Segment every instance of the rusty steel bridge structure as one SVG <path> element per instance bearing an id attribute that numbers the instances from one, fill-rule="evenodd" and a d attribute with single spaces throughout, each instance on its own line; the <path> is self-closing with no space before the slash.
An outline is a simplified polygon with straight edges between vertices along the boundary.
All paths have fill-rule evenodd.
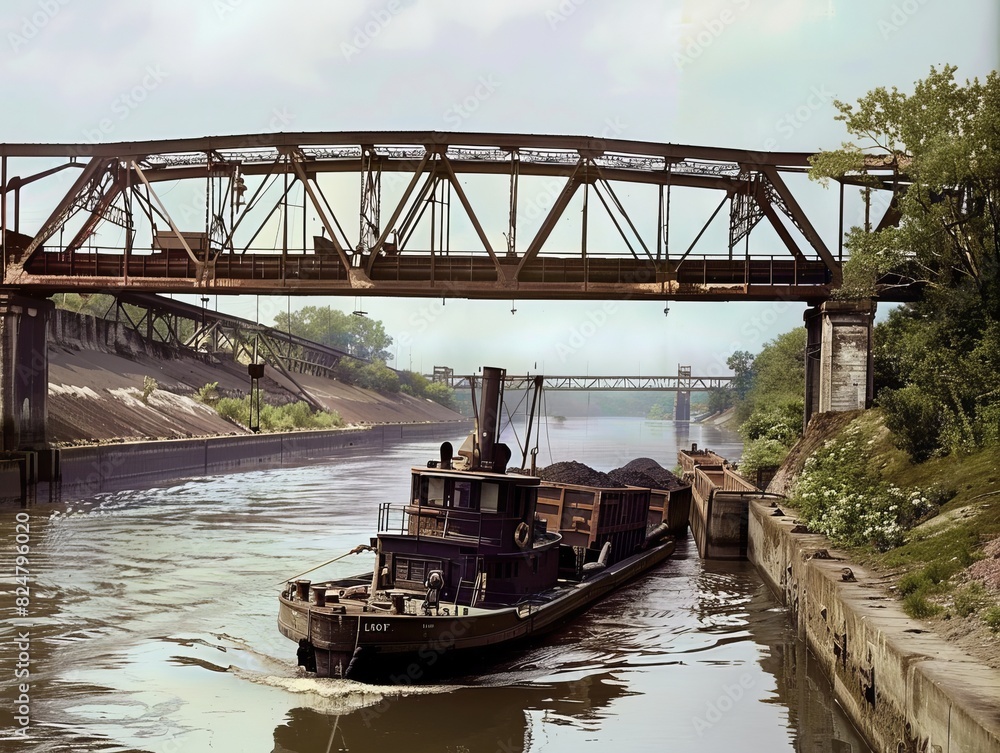
<path id="1" fill-rule="evenodd" d="M 842 240 L 828 246 L 792 191 L 787 178 L 808 170 L 810 153 L 769 152 L 582 137 L 413 131 L 264 134 L 101 144 L 0 144 L 0 214 L 4 288 L 33 296 L 65 291 L 425 297 L 671 300 L 825 300 L 841 280 Z M 677 204 L 690 192 L 714 195 L 703 219 Z M 686 222 L 702 227 L 692 240 L 679 244 L 669 231 L 681 210 Z M 757 226 L 769 226 L 767 248 L 750 250 L 750 234 Z M 840 229 L 843 238 L 844 184 L 840 184 Z M 889 188 L 891 171 L 872 169 Z M 33 210 L 32 228 L 25 228 L 25 206 Z"/>
<path id="2" fill-rule="evenodd" d="M 730 389 L 734 376 L 695 376 L 683 374 L 668 376 L 558 376 L 542 375 L 542 388 L 547 391 L 646 391 L 669 392 L 705 392 L 722 389 Z M 534 386 L 536 377 L 529 375 L 512 375 L 508 373 L 503 380 L 505 389 L 517 391 L 527 390 Z M 453 375 L 441 381 L 454 389 L 469 389 L 471 383 L 478 377 L 466 375 Z"/>
<path id="3" fill-rule="evenodd" d="M 163 302 L 152 294 L 237 295 L 318 295 L 450 298 L 661 301 L 720 301 L 794 301 L 807 303 L 806 413 L 864 408 L 872 396 L 871 341 L 875 301 L 834 301 L 831 293 L 842 284 L 846 186 L 883 189 L 891 196 L 878 220 L 869 190 L 864 190 L 864 227 L 877 230 L 899 222 L 897 194 L 907 186 L 899 165 L 870 158 L 862 175 L 839 180 L 839 212 L 805 209 L 800 194 L 811 153 L 777 152 L 571 136 L 410 131 L 277 133 L 95 144 L 0 144 L 0 453 L 45 446 L 48 326 L 54 293 L 108 293 L 117 297 L 116 319 L 179 340 L 183 319 L 186 347 L 220 343 L 236 352 L 263 341 L 276 366 L 292 380 L 298 371 L 330 371 L 343 354 L 256 329 L 255 324 Z M 877 300 L 910 300 L 920 292 L 903 271 L 881 280 Z M 679 382 L 677 395 L 691 395 Z"/>

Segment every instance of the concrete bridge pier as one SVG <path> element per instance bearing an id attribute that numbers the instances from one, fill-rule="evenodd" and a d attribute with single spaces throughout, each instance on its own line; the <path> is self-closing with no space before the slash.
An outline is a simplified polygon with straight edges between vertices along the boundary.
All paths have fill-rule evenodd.
<path id="1" fill-rule="evenodd" d="M 859 301 L 827 301 L 809 308 L 804 315 L 807 337 L 805 372 L 805 424 L 817 412 L 837 412 L 868 408 L 871 404 L 873 388 L 872 345 L 873 322 L 876 306 L 872 300 Z"/>
<path id="2" fill-rule="evenodd" d="M 47 299 L 24 296 L 9 290 L 0 290 L 0 423 L 0 451 L 4 453 L 43 449 L 46 444 L 48 369 L 46 334 L 48 320 L 54 305 Z"/>

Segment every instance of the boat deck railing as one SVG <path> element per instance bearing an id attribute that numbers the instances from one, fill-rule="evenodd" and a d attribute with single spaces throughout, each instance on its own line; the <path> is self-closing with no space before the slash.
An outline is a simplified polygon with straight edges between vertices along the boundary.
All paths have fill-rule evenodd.
<path id="1" fill-rule="evenodd" d="M 379 505 L 378 522 L 378 533 L 388 533 L 409 534 L 417 537 L 440 538 L 492 546 L 499 546 L 501 542 L 500 537 L 489 535 L 498 532 L 504 518 L 500 517 L 491 517 L 491 531 L 483 531 L 483 515 L 477 511 L 465 510 L 460 508 L 382 503 Z"/>

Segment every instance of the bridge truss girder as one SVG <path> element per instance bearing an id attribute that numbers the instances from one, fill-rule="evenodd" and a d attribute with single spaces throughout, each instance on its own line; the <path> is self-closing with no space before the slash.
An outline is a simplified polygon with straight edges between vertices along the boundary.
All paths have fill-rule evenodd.
<path id="1" fill-rule="evenodd" d="M 688 374 L 676 376 L 543 376 L 543 389 L 547 391 L 628 391 L 687 392 L 704 392 L 721 389 L 730 389 L 733 376 L 693 376 Z M 504 381 L 504 389 L 519 391 L 533 387 L 535 376 L 522 376 L 507 374 Z M 440 380 L 454 389 L 469 389 L 470 382 L 478 377 L 452 374 Z"/>
<path id="2" fill-rule="evenodd" d="M 243 364 L 262 363 L 270 365 L 290 381 L 301 397 L 313 407 L 319 409 L 324 408 L 301 384 L 297 376 L 304 374 L 333 378 L 336 367 L 343 357 L 354 358 L 348 353 L 237 317 L 154 295 L 125 292 L 115 296 L 111 311 L 104 315 L 130 328 L 149 341 L 216 357 L 230 359 Z"/>
<path id="3" fill-rule="evenodd" d="M 35 292 L 125 290 L 173 292 L 327 294 L 490 298 L 823 299 L 840 280 L 840 256 L 828 248 L 782 176 L 806 170 L 809 155 L 572 137 L 423 132 L 377 133 L 273 134 L 95 145 L 1 145 L 4 231 L 21 227 L 18 215 L 8 219 L 7 196 L 12 192 L 19 207 L 21 186 L 42 175 L 7 179 L 8 160 L 63 161 L 56 169 L 79 167 L 81 172 L 25 246 L 3 239 L 4 284 Z M 713 190 L 722 198 L 701 232 L 682 254 L 670 247 L 671 194 L 689 190 Z M 557 178 L 562 184 L 537 229 L 526 228 L 518 213 L 519 189 L 528 177 Z M 487 175 L 510 201 L 504 226 L 488 225 L 489 203 L 472 195 L 462 179 Z M 360 187 L 357 217 L 337 205 L 319 178 L 334 174 L 358 176 Z M 547 244 L 555 228 L 569 219 L 569 206 L 582 195 L 579 244 L 566 251 Z M 692 256 L 707 229 L 726 204 L 730 205 L 728 247 Z M 764 217 L 775 230 L 781 245 L 765 256 L 739 247 Z M 616 252 L 595 244 L 588 219 L 597 212 L 608 218 L 622 245 Z M 622 200 L 621 186 L 656 186 L 657 203 L 640 212 Z M 173 187 L 185 185 L 204 193 L 194 222 L 190 206 L 170 206 Z M 126 238 L 115 247 L 92 247 L 95 231 L 110 224 L 120 225 Z M 452 214 L 462 214 L 473 229 L 461 248 L 451 238 Z M 410 176 L 399 195 L 389 196 L 383 182 L 388 174 Z M 259 237 L 277 227 L 275 249 L 261 250 Z M 308 239 L 307 213 L 317 216 L 320 235 Z M 301 217 L 301 238 L 292 232 L 296 217 Z M 301 204 L 291 203 L 294 192 L 301 192 Z M 430 237 L 417 236 L 430 224 Z M 494 246 L 501 233 L 507 243 Z"/>

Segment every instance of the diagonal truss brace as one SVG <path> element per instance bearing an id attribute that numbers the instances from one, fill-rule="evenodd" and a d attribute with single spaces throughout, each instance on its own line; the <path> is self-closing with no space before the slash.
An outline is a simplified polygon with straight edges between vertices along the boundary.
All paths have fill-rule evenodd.
<path id="1" fill-rule="evenodd" d="M 777 169 L 772 166 L 761 166 L 760 170 L 767 178 L 780 200 L 775 202 L 795 225 L 812 246 L 830 271 L 832 283 L 836 286 L 840 284 L 842 277 L 842 272 L 835 258 L 822 239 L 781 177 Z"/>
<path id="2" fill-rule="evenodd" d="M 293 150 L 288 155 L 292 168 L 302 185 L 329 235 L 346 274 L 351 275 L 351 266 L 344 249 L 337 238 L 331 219 L 319 200 L 317 193 L 318 189 L 314 189 L 303 166 L 304 156 L 300 150 Z"/>
<path id="3" fill-rule="evenodd" d="M 589 161 L 581 155 L 572 174 L 556 199 L 525 252 L 518 267 L 515 277 L 519 278 L 522 271 L 527 264 L 534 260 L 583 181 L 580 174 Z"/>
<path id="4" fill-rule="evenodd" d="M 86 197 L 99 189 L 103 175 L 116 163 L 115 159 L 102 159 L 94 158 L 86 166 L 50 216 L 40 228 L 23 253 L 23 266 L 27 265 L 39 251 L 44 243 L 52 237 L 86 201 Z"/>
<path id="5" fill-rule="evenodd" d="M 449 179 L 472 224 L 496 268 L 498 280 L 505 281 L 505 276 L 503 270 L 478 217 L 473 209 L 449 159 L 442 153 L 440 159 L 446 170 Z"/>
<path id="6" fill-rule="evenodd" d="M 155 201 L 159 209 L 168 223 L 171 229 L 192 261 L 199 269 L 203 268 L 204 264 L 203 260 L 198 259 L 190 247 L 188 243 L 167 210 L 161 199 L 153 189 L 149 181 L 142 170 L 138 165 L 136 161 L 132 161 L 130 164 L 140 179 L 145 185 L 150 195 Z M 200 273 L 198 277 L 203 277 Z"/>

